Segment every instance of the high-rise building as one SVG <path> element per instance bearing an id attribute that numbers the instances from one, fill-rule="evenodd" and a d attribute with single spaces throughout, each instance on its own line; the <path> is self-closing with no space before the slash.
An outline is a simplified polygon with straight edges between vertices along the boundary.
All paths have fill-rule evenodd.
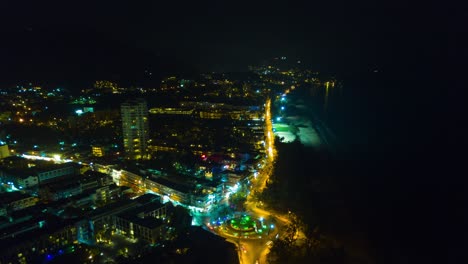
<path id="1" fill-rule="evenodd" d="M 124 147 L 127 158 L 132 159 L 144 159 L 148 158 L 147 149 L 148 136 L 149 132 L 147 102 L 143 99 L 136 99 L 134 100 L 130 100 L 122 104 L 121 107 L 122 122 Z"/>
<path id="2" fill-rule="evenodd" d="M 105 155 L 105 151 L 103 146 L 95 145 L 93 145 L 92 148 L 92 155 L 98 157 L 103 157 Z"/>
<path id="3" fill-rule="evenodd" d="M 2 159 L 10 156 L 10 152 L 8 146 L 9 145 L 3 144 L 3 143 L 0 139 L 0 159 Z"/>

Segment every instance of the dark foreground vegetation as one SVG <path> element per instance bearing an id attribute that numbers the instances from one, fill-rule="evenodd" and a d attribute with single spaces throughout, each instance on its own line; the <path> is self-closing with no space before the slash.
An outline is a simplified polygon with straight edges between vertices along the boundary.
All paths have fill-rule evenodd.
<path id="1" fill-rule="evenodd" d="M 298 141 L 288 144 L 277 142 L 278 157 L 276 161 L 274 173 L 267 184 L 267 189 L 257 197 L 274 210 L 289 215 L 293 222 L 288 228 L 287 235 L 275 242 L 268 259 L 273 263 L 324 263 L 365 263 L 370 261 L 369 250 L 366 245 L 366 240 L 361 231 L 361 223 L 353 220 L 352 211 L 354 197 L 350 197 L 350 191 L 346 188 L 354 188 L 352 183 L 350 162 L 335 159 L 325 151 L 305 147 Z M 298 241 L 295 236 L 296 230 L 302 231 L 307 238 L 303 241 Z"/>

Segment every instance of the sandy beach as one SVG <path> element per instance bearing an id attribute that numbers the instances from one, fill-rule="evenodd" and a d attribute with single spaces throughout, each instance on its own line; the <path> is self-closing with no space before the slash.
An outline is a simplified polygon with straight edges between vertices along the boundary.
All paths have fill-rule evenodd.
<path id="1" fill-rule="evenodd" d="M 307 146 L 316 147 L 320 147 L 322 146 L 322 142 L 319 136 L 319 135 L 313 125 L 312 121 L 300 116 L 295 116 L 293 117 L 289 117 L 285 118 L 290 125 L 290 126 L 294 126 L 298 128 L 296 131 L 297 136 L 303 145 Z"/>

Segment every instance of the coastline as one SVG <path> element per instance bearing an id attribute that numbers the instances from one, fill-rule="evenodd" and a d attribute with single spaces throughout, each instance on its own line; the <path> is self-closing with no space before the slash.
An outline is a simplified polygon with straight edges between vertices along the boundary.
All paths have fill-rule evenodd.
<path id="1" fill-rule="evenodd" d="M 323 142 L 318 133 L 311 120 L 304 116 L 289 116 L 284 119 L 287 120 L 291 127 L 294 127 L 295 132 L 294 133 L 295 135 L 304 146 L 309 147 L 319 148 L 323 147 Z"/>
<path id="2" fill-rule="evenodd" d="M 326 150 L 331 153 L 336 154 L 337 152 L 337 139 L 335 135 L 325 123 L 314 113 L 312 108 L 303 104 L 302 99 L 292 99 L 299 104 L 294 103 L 295 107 L 301 111 L 293 115 L 289 115 L 284 117 L 285 122 L 277 124 L 277 126 L 283 125 L 289 127 L 289 131 L 276 131 L 275 134 L 280 137 L 284 137 L 283 142 L 287 143 L 298 139 L 305 147 L 317 149 Z"/>

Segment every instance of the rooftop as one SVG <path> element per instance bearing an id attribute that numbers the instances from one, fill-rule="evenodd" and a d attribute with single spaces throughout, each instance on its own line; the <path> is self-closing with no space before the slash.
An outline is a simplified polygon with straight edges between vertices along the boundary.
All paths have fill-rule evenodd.
<path id="1" fill-rule="evenodd" d="M 174 190 L 179 191 L 183 193 L 188 193 L 194 189 L 192 187 L 187 185 L 188 184 L 184 184 L 169 180 L 168 178 L 162 177 L 152 177 L 151 180 L 155 182 L 170 188 Z"/>
<path id="2" fill-rule="evenodd" d="M 149 193 L 145 193 L 147 194 L 142 195 L 134 200 L 142 205 L 151 204 L 160 204 L 160 197 L 154 194 Z"/>
<path id="3" fill-rule="evenodd" d="M 12 203 L 12 202 L 27 198 L 32 197 L 29 195 L 24 193 L 18 192 L 6 192 L 0 194 L 0 204 L 5 205 Z"/>
<path id="4" fill-rule="evenodd" d="M 118 215 L 118 217 L 126 220 L 135 224 L 151 229 L 157 228 L 163 224 L 162 220 L 155 218 L 151 217 L 143 218 L 138 217 L 135 215 L 131 214 L 131 212 L 125 212 L 123 213 Z"/>

